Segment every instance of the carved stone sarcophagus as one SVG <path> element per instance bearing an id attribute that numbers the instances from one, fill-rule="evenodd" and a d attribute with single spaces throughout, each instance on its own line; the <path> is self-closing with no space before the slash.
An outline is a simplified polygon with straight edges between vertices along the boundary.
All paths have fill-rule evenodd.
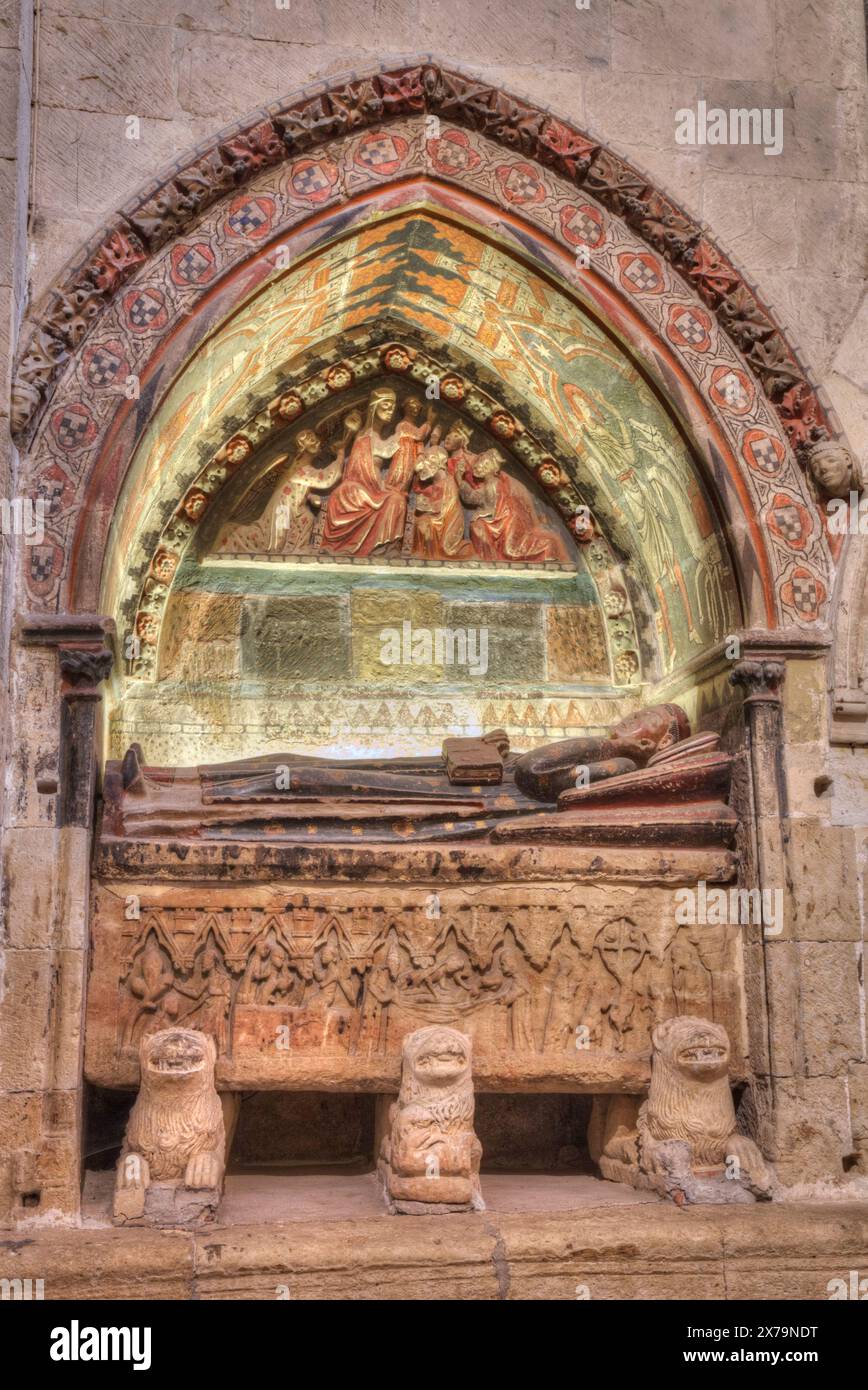
<path id="1" fill-rule="evenodd" d="M 706 740 L 678 755 L 645 768 L 623 757 L 592 781 L 586 798 L 539 754 L 505 762 L 502 785 L 452 786 L 442 767 L 405 759 L 397 770 L 355 763 L 350 776 L 311 758 L 290 762 L 285 797 L 269 791 L 263 759 L 222 769 L 146 769 L 135 752 L 107 769 L 103 825 L 95 863 L 86 1065 L 91 1082 L 114 1087 L 135 1087 L 142 1036 L 175 1025 L 205 1032 L 216 1042 L 216 1082 L 222 1089 L 397 1091 L 403 1038 L 426 1025 L 451 1025 L 472 1040 L 475 1085 L 482 1090 L 640 1092 L 648 1085 L 652 1030 L 663 1020 L 684 1013 L 721 1023 L 732 1041 L 732 1075 L 745 1074 L 738 926 L 679 924 L 677 889 L 729 883 L 735 876 L 731 812 L 719 798 L 720 759 Z M 528 797 L 541 784 L 554 804 L 545 812 Z M 687 792 L 667 801 L 668 779 Z"/>
<path id="2" fill-rule="evenodd" d="M 682 1012 L 722 1022 L 733 1040 L 736 1071 L 742 1059 L 737 926 L 677 926 L 675 890 L 684 884 L 725 882 L 734 872 L 731 852 L 476 846 L 453 857 L 438 851 L 291 850 L 249 845 L 194 846 L 181 857 L 171 846 L 125 846 L 123 854 L 103 843 L 97 865 L 86 1055 L 87 1076 L 99 1085 L 132 1087 L 137 1083 L 139 1041 L 144 1033 L 175 1024 L 198 1028 L 216 1039 L 218 1085 L 231 1088 L 395 1090 L 399 1081 L 402 1038 L 425 1024 L 450 1023 L 473 1038 L 475 1084 L 488 1089 L 642 1090 L 649 1078 L 650 1032 L 658 1021 Z"/>

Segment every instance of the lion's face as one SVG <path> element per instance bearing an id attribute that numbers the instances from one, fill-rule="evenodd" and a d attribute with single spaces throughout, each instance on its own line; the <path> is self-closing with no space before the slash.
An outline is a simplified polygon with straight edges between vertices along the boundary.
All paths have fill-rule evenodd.
<path id="1" fill-rule="evenodd" d="M 655 1049 L 666 1062 L 684 1076 L 703 1081 L 711 1080 L 727 1074 L 730 1060 L 730 1048 L 727 1033 L 721 1026 L 699 1018 L 681 1017 L 660 1024 L 654 1031 L 652 1041 Z"/>
<path id="2" fill-rule="evenodd" d="M 216 1052 L 213 1039 L 193 1029 L 171 1028 L 145 1037 L 142 1042 L 140 1056 L 142 1080 L 162 1086 L 179 1087 L 193 1078 L 204 1080 L 212 1076 Z"/>
<path id="3" fill-rule="evenodd" d="M 428 1086 L 442 1086 L 458 1082 L 467 1075 L 470 1065 L 469 1041 L 455 1030 L 443 1027 L 434 1027 L 417 1031 L 406 1040 L 405 1051 L 413 1073 L 419 1082 Z"/>

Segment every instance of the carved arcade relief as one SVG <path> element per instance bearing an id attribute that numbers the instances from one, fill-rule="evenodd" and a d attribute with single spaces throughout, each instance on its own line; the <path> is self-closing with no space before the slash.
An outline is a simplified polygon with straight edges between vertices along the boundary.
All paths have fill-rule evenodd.
<path id="1" fill-rule="evenodd" d="M 381 1068 L 399 1052 L 408 1031 L 434 1024 L 457 1027 L 471 1038 L 481 1059 L 503 1059 L 507 1070 L 570 1070 L 606 1056 L 614 1066 L 648 1051 L 653 1028 L 670 1013 L 700 1009 L 728 1026 L 737 1027 L 733 928 L 675 928 L 669 900 L 638 902 L 627 912 L 601 890 L 569 888 L 555 905 L 527 889 L 514 906 L 442 892 L 412 891 L 325 901 L 293 896 L 274 911 L 237 904 L 207 910 L 164 901 L 118 931 L 118 898 L 102 889 L 99 895 L 98 976 L 118 960 L 119 990 L 109 1017 L 101 1007 L 88 1039 L 98 1055 L 97 1073 L 115 1078 L 127 1074 L 144 1039 L 168 1027 L 193 1028 L 213 1038 L 223 1079 L 254 1063 L 265 1077 L 288 1080 L 301 1055 L 327 1073 Z"/>

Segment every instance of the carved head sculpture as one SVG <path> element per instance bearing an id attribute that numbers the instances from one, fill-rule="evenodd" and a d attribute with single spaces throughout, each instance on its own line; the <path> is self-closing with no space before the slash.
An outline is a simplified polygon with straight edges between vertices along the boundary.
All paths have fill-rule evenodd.
<path id="1" fill-rule="evenodd" d="M 318 437 L 312 429 L 305 428 L 300 431 L 295 440 L 295 456 L 298 458 L 304 455 L 315 455 L 319 452 L 320 445 Z"/>
<path id="2" fill-rule="evenodd" d="M 497 449 L 488 449 L 478 457 L 473 470 L 475 477 L 482 479 L 491 476 L 496 476 L 502 469 L 504 462 L 503 457 Z"/>
<path id="3" fill-rule="evenodd" d="M 519 972 L 519 960 L 517 952 L 512 948 L 508 946 L 504 946 L 500 955 L 500 967 L 501 973 L 505 976 L 511 977 L 516 976 Z"/>
<path id="4" fill-rule="evenodd" d="M 405 1102 L 431 1090 L 453 1089 L 471 1081 L 471 1043 L 468 1037 L 454 1029 L 439 1025 L 433 1025 L 413 1032 L 404 1039 L 401 1097 Z"/>
<path id="5" fill-rule="evenodd" d="M 176 1027 L 145 1035 L 139 1045 L 142 1090 L 157 1090 L 174 1095 L 189 1089 L 198 1090 L 204 1084 L 212 1082 L 216 1056 L 216 1045 L 212 1038 L 196 1030 Z"/>
<path id="6" fill-rule="evenodd" d="M 652 1042 L 656 1068 L 659 1062 L 682 1079 L 706 1083 L 715 1081 L 727 1075 L 730 1057 L 730 1047 L 728 1035 L 722 1026 L 707 1020 L 689 1016 L 680 1016 L 658 1024 L 652 1032 Z"/>
<path id="7" fill-rule="evenodd" d="M 618 722 L 610 731 L 607 741 L 611 747 L 610 756 L 625 756 L 643 764 L 654 754 L 672 746 L 690 735 L 690 725 L 686 713 L 680 706 L 673 704 L 660 704 L 643 710 Z"/>
<path id="8" fill-rule="evenodd" d="M 415 466 L 415 471 L 420 481 L 425 482 L 429 481 L 439 473 L 445 470 L 448 465 L 448 454 L 446 448 L 439 446 L 432 446 L 422 452 Z"/>
<path id="9" fill-rule="evenodd" d="M 375 389 L 371 395 L 368 405 L 365 423 L 366 428 L 374 428 L 379 430 L 391 423 L 396 412 L 397 406 L 397 399 L 395 391 L 390 388 L 384 387 Z"/>
<path id="10" fill-rule="evenodd" d="M 860 491 L 862 484 L 860 469 L 852 454 L 839 443 L 827 440 L 814 443 L 808 450 L 808 468 L 819 491 L 827 498 L 847 498 L 851 490 Z"/>
<path id="11" fill-rule="evenodd" d="M 422 400 L 416 396 L 409 396 L 404 400 L 403 407 L 404 417 L 415 422 L 421 417 L 424 409 Z"/>
<path id="12" fill-rule="evenodd" d="M 471 430 L 460 421 L 456 420 L 451 424 L 443 441 L 444 446 L 450 454 L 459 450 L 466 448 L 469 444 L 471 436 Z"/>

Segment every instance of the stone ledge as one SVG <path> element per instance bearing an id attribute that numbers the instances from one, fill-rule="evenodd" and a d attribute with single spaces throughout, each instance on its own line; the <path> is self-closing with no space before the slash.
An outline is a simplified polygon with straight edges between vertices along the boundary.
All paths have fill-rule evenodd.
<path id="1" fill-rule="evenodd" d="M 0 1277 L 44 1279 L 46 1299 L 172 1299 L 275 1300 L 282 1285 L 293 1300 L 574 1300 L 582 1284 L 593 1299 L 828 1300 L 827 1281 L 868 1269 L 868 1204 L 843 1202 L 680 1211 L 670 1206 L 600 1207 L 552 1213 L 498 1213 L 220 1226 L 192 1233 L 102 1228 L 30 1228 L 0 1239 Z"/>

